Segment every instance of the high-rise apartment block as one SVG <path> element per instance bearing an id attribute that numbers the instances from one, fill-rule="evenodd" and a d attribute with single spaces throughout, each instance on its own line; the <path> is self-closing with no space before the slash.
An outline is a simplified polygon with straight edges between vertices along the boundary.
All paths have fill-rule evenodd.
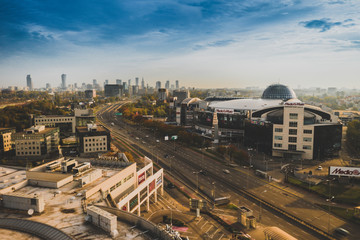
<path id="1" fill-rule="evenodd" d="M 141 87 L 143 89 L 145 89 L 145 85 L 144 78 L 142 78 Z"/>
<path id="2" fill-rule="evenodd" d="M 27 86 L 29 90 L 33 90 L 33 86 L 32 81 L 30 74 L 29 75 L 28 74 L 26 78 L 27 82 Z"/>
<path id="3" fill-rule="evenodd" d="M 61 85 L 62 89 L 66 89 L 66 74 L 62 74 L 61 77 L 62 82 Z"/>
<path id="4" fill-rule="evenodd" d="M 175 84 L 176 89 L 179 89 L 179 80 L 177 80 L 176 79 Z"/>
<path id="5" fill-rule="evenodd" d="M 165 84 L 165 89 L 169 89 L 170 87 L 170 81 L 168 79 Z"/>
<path id="6" fill-rule="evenodd" d="M 161 81 L 157 81 L 155 87 L 155 89 L 160 89 L 161 87 Z"/>
<path id="7" fill-rule="evenodd" d="M 139 86 L 139 78 L 137 76 L 135 79 L 135 86 Z"/>

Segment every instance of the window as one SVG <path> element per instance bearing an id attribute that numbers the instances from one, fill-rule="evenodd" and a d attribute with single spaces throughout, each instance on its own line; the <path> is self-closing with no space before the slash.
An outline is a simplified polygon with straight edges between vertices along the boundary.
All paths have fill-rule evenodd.
<path id="1" fill-rule="evenodd" d="M 289 122 L 289 127 L 297 127 L 297 122 Z"/>
<path id="2" fill-rule="evenodd" d="M 283 129 L 281 128 L 275 128 L 275 132 L 283 132 Z"/>
<path id="3" fill-rule="evenodd" d="M 289 129 L 289 135 L 297 135 L 297 129 Z"/>
<path id="4" fill-rule="evenodd" d="M 289 116 L 290 119 L 298 119 L 298 114 L 296 113 L 290 113 Z"/>
<path id="5" fill-rule="evenodd" d="M 292 143 L 296 143 L 297 141 L 297 137 L 289 137 L 288 141 Z"/>
<path id="6" fill-rule="evenodd" d="M 303 149 L 307 150 L 311 150 L 311 146 L 309 145 L 305 145 L 304 144 Z"/>
<path id="7" fill-rule="evenodd" d="M 296 145 L 292 144 L 289 144 L 288 146 L 288 150 L 292 150 L 296 151 Z"/>
<path id="8" fill-rule="evenodd" d="M 282 146 L 282 144 L 276 143 L 274 143 L 274 147 L 278 147 L 281 148 Z"/>
<path id="9" fill-rule="evenodd" d="M 303 140 L 305 142 L 311 142 L 312 140 L 312 138 L 306 137 L 304 137 Z"/>
<path id="10" fill-rule="evenodd" d="M 312 130 L 304 130 L 303 133 L 306 134 L 312 134 Z"/>
<path id="11" fill-rule="evenodd" d="M 36 199 L 31 199 L 31 205 L 37 205 L 36 202 L 37 202 Z"/>
<path id="12" fill-rule="evenodd" d="M 274 139 L 277 140 L 282 140 L 284 138 L 281 136 L 275 136 Z"/>

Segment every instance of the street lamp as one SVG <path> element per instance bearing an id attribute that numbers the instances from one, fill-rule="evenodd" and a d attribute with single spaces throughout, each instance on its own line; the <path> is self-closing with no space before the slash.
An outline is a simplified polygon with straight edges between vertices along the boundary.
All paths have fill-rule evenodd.
<path id="1" fill-rule="evenodd" d="M 330 234 L 330 226 L 331 214 L 330 216 L 331 208 L 331 201 L 336 197 L 332 196 L 331 195 L 331 181 L 336 180 L 334 179 L 327 179 L 329 180 L 325 180 L 328 182 L 329 186 L 329 198 L 325 200 L 328 202 L 328 234 Z"/>
<path id="2" fill-rule="evenodd" d="M 217 182 L 214 182 L 216 181 L 212 182 L 213 188 L 212 197 L 213 195 L 213 208 L 215 208 L 215 183 Z"/>
<path id="3" fill-rule="evenodd" d="M 199 182 L 198 178 L 199 174 L 201 171 L 196 171 L 198 172 L 194 172 L 192 173 L 197 175 L 197 187 L 196 191 L 198 194 L 198 188 Z"/>
<path id="4" fill-rule="evenodd" d="M 260 199 L 260 204 L 259 219 L 259 224 L 261 222 L 262 212 L 262 199 Z M 266 191 L 268 190 L 264 190 L 263 192 L 262 191 L 260 196 L 262 196 L 262 193 L 268 192 Z"/>

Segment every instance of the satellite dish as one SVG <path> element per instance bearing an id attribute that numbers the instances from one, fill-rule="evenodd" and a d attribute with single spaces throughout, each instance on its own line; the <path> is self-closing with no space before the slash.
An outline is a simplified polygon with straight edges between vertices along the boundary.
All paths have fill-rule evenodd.
<path id="1" fill-rule="evenodd" d="M 28 213 L 29 216 L 32 216 L 34 213 L 34 209 L 29 209 L 27 213 Z"/>

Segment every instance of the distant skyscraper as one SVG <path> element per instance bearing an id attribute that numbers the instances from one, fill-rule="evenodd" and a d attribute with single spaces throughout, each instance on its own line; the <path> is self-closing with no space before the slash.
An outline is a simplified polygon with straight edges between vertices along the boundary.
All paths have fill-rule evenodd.
<path id="1" fill-rule="evenodd" d="M 105 85 L 109 84 L 109 80 L 105 80 Z"/>
<path id="2" fill-rule="evenodd" d="M 128 89 L 127 83 L 124 81 L 123 84 L 123 89 L 126 90 Z"/>
<path id="3" fill-rule="evenodd" d="M 165 84 L 165 89 L 169 89 L 170 87 L 170 81 L 168 79 Z"/>
<path id="4" fill-rule="evenodd" d="M 156 89 L 160 89 L 161 87 L 161 81 L 157 81 L 155 87 Z"/>
<path id="5" fill-rule="evenodd" d="M 141 87 L 143 89 L 145 89 L 145 85 L 144 78 L 142 78 Z"/>
<path id="6" fill-rule="evenodd" d="M 120 79 L 116 79 L 116 84 L 118 85 L 122 85 L 122 80 Z"/>
<path id="7" fill-rule="evenodd" d="M 128 83 L 129 89 L 131 85 L 131 78 L 130 80 L 129 78 Z"/>
<path id="8" fill-rule="evenodd" d="M 175 85 L 176 89 L 179 89 L 179 80 L 176 80 L 175 83 L 176 87 Z"/>
<path id="9" fill-rule="evenodd" d="M 137 76 L 135 79 L 135 86 L 139 86 L 139 78 Z"/>
<path id="10" fill-rule="evenodd" d="M 171 88 L 169 88 L 173 90 L 174 88 L 174 84 L 171 84 Z"/>
<path id="11" fill-rule="evenodd" d="M 62 89 L 66 89 L 66 74 L 62 74 L 61 76 L 62 84 L 61 85 Z"/>
<path id="12" fill-rule="evenodd" d="M 74 88 L 78 88 L 77 83 L 74 83 Z"/>
<path id="13" fill-rule="evenodd" d="M 26 78 L 27 82 L 27 86 L 29 90 L 32 90 L 33 89 L 32 80 L 30 74 L 29 75 L 28 74 Z"/>
<path id="14" fill-rule="evenodd" d="M 46 83 L 46 89 L 52 88 L 51 87 L 50 83 Z"/>
<path id="15" fill-rule="evenodd" d="M 97 84 L 97 80 L 95 79 L 93 79 L 93 85 L 96 86 Z"/>

